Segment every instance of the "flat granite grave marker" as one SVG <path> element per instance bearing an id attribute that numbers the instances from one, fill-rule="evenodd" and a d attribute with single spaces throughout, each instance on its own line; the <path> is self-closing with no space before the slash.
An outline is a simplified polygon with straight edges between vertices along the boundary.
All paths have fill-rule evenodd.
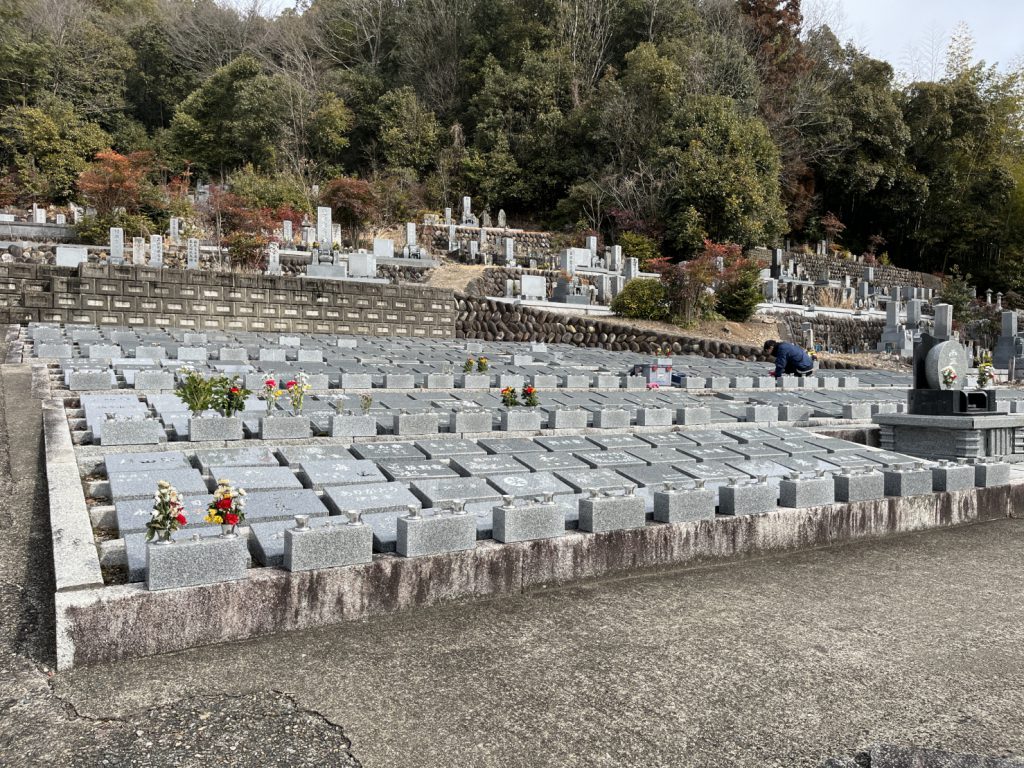
<path id="1" fill-rule="evenodd" d="M 357 521 L 358 513 L 349 524 L 339 524 L 329 521 L 324 525 L 314 528 L 308 527 L 308 520 L 298 519 L 295 527 L 284 529 L 284 541 L 283 566 L 288 571 L 299 571 L 364 564 L 372 561 L 373 536 L 371 526 Z"/>
<path id="2" fill-rule="evenodd" d="M 221 583 L 245 578 L 249 559 L 246 539 L 241 536 L 227 538 L 220 537 L 196 540 L 176 541 L 170 544 L 147 544 L 147 588 L 154 591 L 158 590 Z"/>

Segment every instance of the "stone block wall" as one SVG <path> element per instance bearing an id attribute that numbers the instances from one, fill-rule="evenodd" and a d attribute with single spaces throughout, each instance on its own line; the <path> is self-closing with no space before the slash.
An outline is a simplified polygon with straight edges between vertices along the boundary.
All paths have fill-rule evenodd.
<path id="1" fill-rule="evenodd" d="M 152 326 L 180 329 L 405 336 L 441 339 L 454 336 L 455 302 L 452 291 L 422 286 L 316 280 L 248 274 L 164 269 L 126 265 L 119 266 L 83 264 L 76 269 L 34 264 L 0 264 L 0 323 L 19 324 L 38 322 Z"/>
<path id="2" fill-rule="evenodd" d="M 824 256 L 792 252 L 786 252 L 785 260 L 792 259 L 802 266 L 811 280 L 833 279 L 839 280 L 848 275 L 855 281 L 863 277 L 866 264 L 831 256 Z M 907 286 L 940 289 L 942 285 L 942 279 L 936 276 L 891 266 L 873 265 L 875 277 L 872 284 L 878 287 Z"/>
<path id="3" fill-rule="evenodd" d="M 562 343 L 613 350 L 652 353 L 659 349 L 711 357 L 750 360 L 764 359 L 758 347 L 694 338 L 678 333 L 643 330 L 609 319 L 559 314 L 457 293 L 456 338 L 469 338 L 490 341 L 530 341 L 550 343 Z"/>
<path id="4" fill-rule="evenodd" d="M 869 351 L 875 349 L 880 339 L 886 323 L 880 320 L 869 321 L 819 316 L 811 320 L 815 342 L 822 345 L 825 349 L 840 352 Z M 784 327 L 786 339 L 800 343 L 803 341 L 802 324 L 807 318 L 800 314 L 788 313 L 777 317 L 779 324 Z"/>

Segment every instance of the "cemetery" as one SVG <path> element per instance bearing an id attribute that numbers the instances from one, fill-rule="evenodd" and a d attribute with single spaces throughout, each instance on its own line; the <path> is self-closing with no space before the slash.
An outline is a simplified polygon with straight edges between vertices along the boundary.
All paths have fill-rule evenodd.
<path id="1" fill-rule="evenodd" d="M 305 318 L 238 326 L 235 313 L 215 324 L 114 324 L 41 321 L 10 327 L 8 356 L 31 362 L 42 398 L 55 555 L 58 665 L 63 668 L 348 621 L 460 598 L 502 595 L 624 571 L 716 560 L 1008 516 L 1018 499 L 1011 466 L 1024 458 L 1024 395 L 990 384 L 985 370 L 972 371 L 943 304 L 916 343 L 913 374 L 883 369 L 822 369 L 809 376 L 773 378 L 757 350 L 711 354 L 698 345 L 674 351 L 605 339 L 604 348 L 553 341 L 471 339 L 455 323 L 460 299 L 429 288 L 366 284 L 391 305 L 373 334 Z M 174 498 L 155 529 L 153 495 L 162 480 Z M 143 616 L 175 616 L 171 623 L 139 620 Z M 217 506 L 226 487 L 235 501 Z M 421 315 L 398 314 L 398 302 Z M 140 284 L 122 275 L 121 289 Z"/>

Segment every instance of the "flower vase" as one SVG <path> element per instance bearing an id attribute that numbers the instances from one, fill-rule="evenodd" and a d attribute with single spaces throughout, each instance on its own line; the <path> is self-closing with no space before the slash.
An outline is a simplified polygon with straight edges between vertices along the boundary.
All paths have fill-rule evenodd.
<path id="1" fill-rule="evenodd" d="M 174 543 L 171 537 L 172 533 L 170 529 L 157 530 L 154 544 L 165 545 Z"/>
<path id="2" fill-rule="evenodd" d="M 220 538 L 237 538 L 237 524 L 231 524 L 223 523 L 221 526 L 221 531 Z"/>

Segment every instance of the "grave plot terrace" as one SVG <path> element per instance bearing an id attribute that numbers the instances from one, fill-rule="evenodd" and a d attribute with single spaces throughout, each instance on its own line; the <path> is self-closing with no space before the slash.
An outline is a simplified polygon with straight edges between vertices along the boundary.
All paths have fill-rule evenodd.
<path id="1" fill-rule="evenodd" d="M 1008 463 L 931 462 L 870 447 L 872 413 L 901 410 L 906 401 L 907 377 L 883 371 L 845 371 L 777 382 L 765 376 L 765 364 L 682 356 L 672 357 L 672 383 L 654 388 L 633 371 L 650 357 L 567 346 L 218 332 L 198 336 L 160 329 L 35 326 L 19 330 L 21 355 L 38 358 L 37 387 L 50 393 L 44 411 L 57 573 L 58 657 L 61 668 L 332 623 L 453 599 L 493 596 L 634 569 L 663 567 L 1004 516 L 1013 499 Z M 301 433 L 269 438 L 268 422 L 292 422 L 296 414 L 280 400 L 269 415 L 265 401 L 250 397 L 232 434 L 196 428 L 214 415 L 192 417 L 172 391 L 185 362 L 201 372 L 236 374 L 255 390 L 268 377 L 307 375 L 314 386 L 305 403 Z M 157 480 L 169 480 L 182 494 L 189 523 L 156 555 L 144 536 Z M 248 490 L 247 517 L 236 543 L 224 544 L 219 526 L 204 523 L 205 510 L 221 477 Z M 500 390 L 536 386 L 539 406 L 505 408 Z M 463 371 L 468 359 L 483 357 L 486 370 Z M 154 571 L 154 556 L 174 556 Z"/>

